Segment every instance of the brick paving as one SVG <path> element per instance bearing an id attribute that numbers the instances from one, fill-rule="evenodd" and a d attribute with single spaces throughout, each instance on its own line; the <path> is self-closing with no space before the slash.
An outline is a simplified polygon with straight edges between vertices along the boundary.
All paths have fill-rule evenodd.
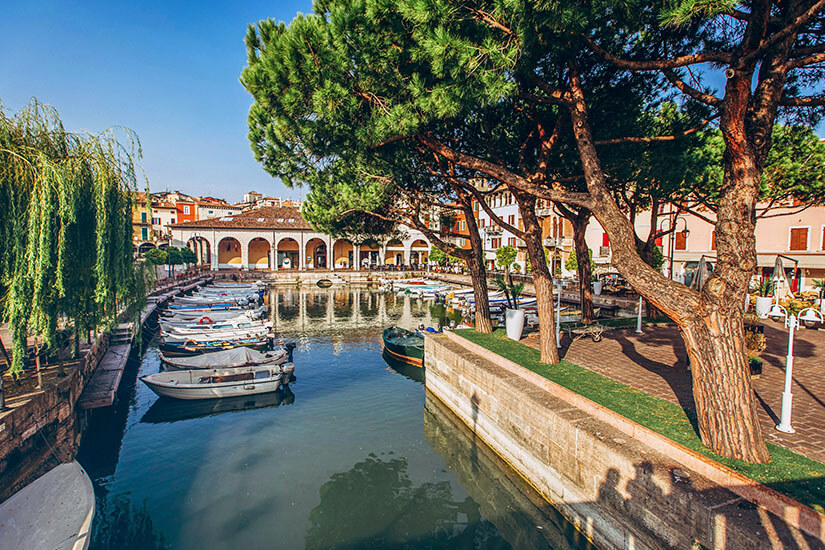
<path id="1" fill-rule="evenodd" d="M 767 348 L 761 355 L 764 363 L 762 376 L 752 381 L 758 402 L 759 417 L 766 439 L 825 464 L 825 350 L 825 332 L 802 328 L 795 333 L 793 379 L 792 392 L 794 396 L 792 424 L 797 433 L 785 434 L 775 429 L 781 410 L 781 395 L 784 387 L 785 363 L 788 334 L 779 322 L 766 321 L 764 331 L 767 341 Z M 583 338 L 571 343 L 566 334 L 562 339 L 564 359 L 627 385 L 691 410 L 695 409 L 692 395 L 690 374 L 687 365 L 685 348 L 676 328 L 671 326 L 644 327 L 644 333 L 638 336 L 633 329 L 605 332 L 601 342 L 594 342 L 589 338 Z M 521 341 L 538 348 L 538 334 L 531 334 Z"/>

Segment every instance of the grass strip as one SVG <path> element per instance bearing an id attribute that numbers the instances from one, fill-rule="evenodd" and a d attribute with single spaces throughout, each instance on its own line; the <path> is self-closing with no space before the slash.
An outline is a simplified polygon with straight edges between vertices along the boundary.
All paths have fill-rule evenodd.
<path id="1" fill-rule="evenodd" d="M 825 514 L 825 465 L 783 447 L 767 442 L 772 461 L 766 464 L 753 464 L 719 456 L 702 443 L 696 429 L 697 422 L 695 414 L 673 403 L 650 395 L 567 361 L 552 365 L 540 362 L 540 352 L 530 346 L 507 339 L 505 330 L 500 329 L 491 334 L 481 334 L 470 328 L 453 331 L 471 341 L 666 437 L 684 446 L 720 463 L 745 476 L 793 498 Z"/>

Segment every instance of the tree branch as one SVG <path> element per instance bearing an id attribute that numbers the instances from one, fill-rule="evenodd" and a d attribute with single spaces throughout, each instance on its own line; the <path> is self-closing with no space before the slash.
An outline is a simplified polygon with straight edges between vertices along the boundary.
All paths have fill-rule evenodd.
<path id="1" fill-rule="evenodd" d="M 825 93 L 824 95 L 799 97 L 784 97 L 779 101 L 779 105 L 783 106 L 804 107 L 808 107 L 821 106 L 825 105 Z"/>
<path id="2" fill-rule="evenodd" d="M 708 125 L 712 121 L 719 117 L 715 116 L 703 121 L 697 126 L 679 133 L 665 136 L 643 137 L 635 137 L 631 136 L 604 140 L 598 140 L 594 141 L 594 145 L 601 145 L 625 143 L 640 143 L 663 142 L 675 141 L 682 138 L 697 132 Z"/>
<path id="3" fill-rule="evenodd" d="M 705 63 L 709 62 L 721 64 L 730 64 L 733 55 L 729 52 L 718 51 L 704 52 L 696 54 L 675 57 L 667 59 L 658 59 L 637 61 L 618 57 L 605 50 L 589 37 L 583 36 L 584 39 L 593 51 L 607 61 L 616 66 L 621 68 L 633 70 L 658 70 L 671 69 L 701 63 Z"/>
<path id="4" fill-rule="evenodd" d="M 818 0 L 807 9 L 796 17 L 788 24 L 772 36 L 767 40 L 761 43 L 757 49 L 737 60 L 737 67 L 743 67 L 756 60 L 768 50 L 798 31 L 812 19 L 816 15 L 825 8 L 825 0 Z"/>
<path id="5" fill-rule="evenodd" d="M 663 69 L 662 71 L 666 78 L 678 89 L 683 93 L 691 97 L 696 100 L 711 106 L 718 107 L 722 105 L 722 99 L 712 95 L 700 91 L 688 85 L 671 69 Z"/>

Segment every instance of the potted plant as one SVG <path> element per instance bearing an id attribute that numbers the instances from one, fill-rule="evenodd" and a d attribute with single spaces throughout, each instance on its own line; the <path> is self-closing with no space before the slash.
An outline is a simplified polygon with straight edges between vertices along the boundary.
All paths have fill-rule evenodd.
<path id="1" fill-rule="evenodd" d="M 591 278 L 592 282 L 593 290 L 593 294 L 598 295 L 600 295 L 602 291 L 602 287 L 603 285 L 601 281 L 597 275 L 593 274 Z"/>
<path id="2" fill-rule="evenodd" d="M 519 300 L 524 288 L 524 283 L 518 283 L 514 284 L 505 280 L 503 277 L 499 276 L 494 280 L 494 284 L 499 290 L 504 291 L 508 306 L 505 310 L 505 325 L 508 338 L 516 341 L 520 341 L 523 330 L 525 319 L 524 311 L 518 308 Z"/>
<path id="3" fill-rule="evenodd" d="M 757 294 L 755 301 L 756 316 L 762 319 L 767 318 L 768 311 L 770 310 L 773 300 L 771 296 L 774 286 L 772 281 L 768 278 L 762 278 L 753 288 Z"/>

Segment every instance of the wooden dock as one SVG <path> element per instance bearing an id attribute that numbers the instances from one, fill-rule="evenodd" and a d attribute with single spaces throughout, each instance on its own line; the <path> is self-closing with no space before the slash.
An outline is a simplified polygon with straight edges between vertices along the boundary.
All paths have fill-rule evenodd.
<path id="1" fill-rule="evenodd" d="M 131 344 L 125 343 L 110 346 L 98 365 L 91 379 L 86 385 L 78 401 L 78 406 L 84 409 L 91 409 L 109 406 L 114 403 L 115 394 L 119 385 L 123 372 L 131 350 Z"/>
<path id="2" fill-rule="evenodd" d="M 92 377 L 86 385 L 78 401 L 78 406 L 84 409 L 93 409 L 112 405 L 130 353 L 134 330 L 140 330 L 145 322 L 159 307 L 167 302 L 170 298 L 197 287 L 204 283 L 203 278 L 182 287 L 171 287 L 166 292 L 147 298 L 147 304 L 141 314 L 141 327 L 133 327 L 131 323 L 123 323 L 113 330 L 110 336 L 109 347 L 96 369 Z"/>

